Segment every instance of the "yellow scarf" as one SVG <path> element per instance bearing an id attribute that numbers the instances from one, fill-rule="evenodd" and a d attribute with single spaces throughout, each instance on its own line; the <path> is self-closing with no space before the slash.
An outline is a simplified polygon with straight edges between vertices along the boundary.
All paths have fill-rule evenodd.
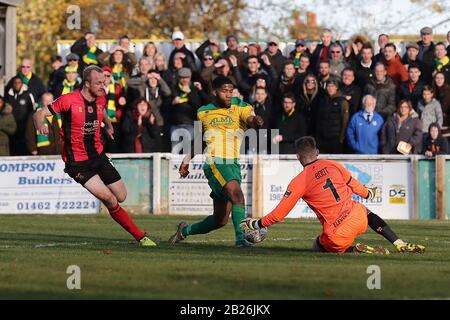
<path id="1" fill-rule="evenodd" d="M 443 67 L 447 65 L 449 63 L 450 59 L 448 56 L 443 56 L 445 57 L 440 60 L 436 60 L 435 63 L 436 69 L 439 71 L 441 71 Z"/>
<path id="2" fill-rule="evenodd" d="M 115 82 L 111 80 L 108 87 L 109 88 L 107 96 L 107 113 L 108 117 L 112 123 L 116 123 L 117 121 L 116 115 L 115 96 Z"/>
<path id="3" fill-rule="evenodd" d="M 97 48 L 98 47 L 94 46 L 89 49 L 89 50 L 82 58 L 84 62 L 88 65 L 92 65 L 92 64 L 96 65 L 98 64 L 97 57 L 95 54 L 96 50 L 97 52 Z"/>
<path id="4" fill-rule="evenodd" d="M 61 95 L 65 95 L 65 94 L 73 92 L 75 87 L 76 81 L 69 82 L 67 79 L 64 79 L 63 84 L 63 90 Z"/>
<path id="5" fill-rule="evenodd" d="M 112 75 L 115 82 L 117 84 L 124 88 L 126 87 L 126 81 L 124 76 L 123 65 L 121 64 L 115 64 L 112 70 Z"/>

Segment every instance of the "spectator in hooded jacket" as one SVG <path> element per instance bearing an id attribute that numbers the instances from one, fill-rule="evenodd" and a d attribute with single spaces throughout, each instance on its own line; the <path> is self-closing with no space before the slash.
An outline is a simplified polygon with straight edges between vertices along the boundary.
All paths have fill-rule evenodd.
<path id="1" fill-rule="evenodd" d="M 443 137 L 441 133 L 441 129 L 438 123 L 431 123 L 428 128 L 428 132 L 424 139 L 423 148 L 424 155 L 428 157 L 433 157 L 437 155 L 448 154 L 449 152 L 448 140 L 444 137 Z"/>
<path id="2" fill-rule="evenodd" d="M 347 140 L 348 144 L 355 154 L 379 154 L 379 145 L 380 133 L 384 123 L 383 118 L 375 111 L 376 103 L 376 98 L 370 95 L 364 96 L 362 101 L 363 109 L 353 115 L 347 128 Z"/>
<path id="3" fill-rule="evenodd" d="M 401 154 L 397 149 L 400 142 L 405 142 L 411 149 L 410 154 L 417 154 L 421 152 L 423 138 L 422 127 L 422 123 L 417 114 L 414 110 L 410 101 L 408 100 L 401 100 L 397 106 L 397 110 L 392 117 L 387 120 L 382 128 L 380 140 L 381 152 L 383 154 Z"/>

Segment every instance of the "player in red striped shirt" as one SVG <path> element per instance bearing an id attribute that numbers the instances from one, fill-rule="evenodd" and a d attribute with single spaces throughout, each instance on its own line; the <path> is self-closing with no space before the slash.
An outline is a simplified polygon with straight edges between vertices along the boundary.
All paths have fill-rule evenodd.
<path id="1" fill-rule="evenodd" d="M 36 112 L 34 117 L 36 129 L 42 134 L 48 135 L 48 128 L 44 123 L 45 117 L 60 113 L 62 118 L 62 127 L 60 133 L 62 148 L 62 158 L 65 163 L 65 172 L 101 201 L 107 207 L 112 218 L 131 234 L 143 246 L 153 246 L 157 245 L 144 234 L 134 223 L 128 214 L 119 204 L 125 200 L 127 193 L 125 185 L 120 176 L 104 152 L 100 129 L 104 123 L 108 138 L 113 139 L 113 128 L 106 112 L 106 103 L 103 70 L 96 66 L 90 66 L 83 71 L 83 88 L 62 96 L 55 101 L 51 106 L 47 106 Z"/>

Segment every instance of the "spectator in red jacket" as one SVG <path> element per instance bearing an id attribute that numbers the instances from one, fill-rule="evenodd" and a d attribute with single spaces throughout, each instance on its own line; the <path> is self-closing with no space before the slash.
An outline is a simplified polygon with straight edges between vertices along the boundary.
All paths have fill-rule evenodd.
<path id="1" fill-rule="evenodd" d="M 385 64 L 386 66 L 387 75 L 391 77 L 397 87 L 403 82 L 408 80 L 408 74 L 405 69 L 400 60 L 400 58 L 396 51 L 396 47 L 394 43 L 389 43 L 385 45 L 384 51 L 384 55 L 386 62 Z"/>

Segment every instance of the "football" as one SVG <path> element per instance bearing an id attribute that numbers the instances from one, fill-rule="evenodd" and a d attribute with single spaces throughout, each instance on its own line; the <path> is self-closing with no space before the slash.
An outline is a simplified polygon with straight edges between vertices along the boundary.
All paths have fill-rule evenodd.
<path id="1" fill-rule="evenodd" d="M 247 230 L 244 232 L 245 238 L 248 242 L 254 243 L 258 243 L 263 241 L 267 236 L 267 232 L 268 232 L 267 228 L 262 228 L 258 230 Z"/>

